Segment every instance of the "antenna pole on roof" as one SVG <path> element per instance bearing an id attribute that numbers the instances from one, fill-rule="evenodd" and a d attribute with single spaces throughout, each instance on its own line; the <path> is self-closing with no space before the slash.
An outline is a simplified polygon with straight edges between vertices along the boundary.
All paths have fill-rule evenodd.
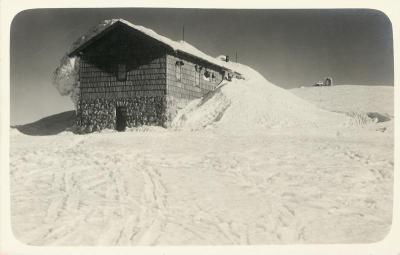
<path id="1" fill-rule="evenodd" d="M 185 28 L 183 24 L 182 31 L 182 41 L 185 41 Z"/>
<path id="2" fill-rule="evenodd" d="M 237 63 L 238 56 L 237 55 L 237 50 L 235 53 L 235 62 Z"/>

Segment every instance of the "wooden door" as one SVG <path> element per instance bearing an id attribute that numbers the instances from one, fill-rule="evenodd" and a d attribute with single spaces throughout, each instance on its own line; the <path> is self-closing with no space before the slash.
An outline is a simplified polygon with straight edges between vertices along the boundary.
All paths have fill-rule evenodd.
<path id="1" fill-rule="evenodd" d="M 117 107 L 116 110 L 116 130 L 119 131 L 125 131 L 127 124 L 126 111 L 126 107 Z"/>

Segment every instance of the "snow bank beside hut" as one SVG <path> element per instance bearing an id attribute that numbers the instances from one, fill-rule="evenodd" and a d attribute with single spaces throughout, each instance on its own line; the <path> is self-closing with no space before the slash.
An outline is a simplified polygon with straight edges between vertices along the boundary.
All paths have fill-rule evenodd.
<path id="1" fill-rule="evenodd" d="M 179 113 L 172 123 L 173 128 L 194 130 L 213 127 L 234 130 L 239 129 L 297 127 L 326 127 L 352 125 L 352 118 L 341 114 L 323 110 L 310 103 L 275 85 L 265 79 L 261 74 L 247 66 L 240 64 L 228 62 L 234 69 L 243 74 L 244 80 L 235 79 L 231 82 L 224 82 L 214 91 L 202 98 L 194 101 Z"/>

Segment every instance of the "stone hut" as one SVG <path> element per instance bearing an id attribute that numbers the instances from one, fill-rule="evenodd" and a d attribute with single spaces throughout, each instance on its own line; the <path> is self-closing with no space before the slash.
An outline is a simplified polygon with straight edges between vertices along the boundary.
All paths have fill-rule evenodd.
<path id="1" fill-rule="evenodd" d="M 127 127 L 131 127 L 143 125 L 157 125 L 167 127 L 176 114 L 179 108 L 184 107 L 189 101 L 200 97 L 213 90 L 227 77 L 241 76 L 230 68 L 229 63 L 210 57 L 187 43 L 174 41 L 142 26 L 138 26 L 121 19 L 115 19 L 106 27 L 96 32 L 75 46 L 69 53 L 68 57 L 76 57 L 79 67 L 78 78 L 79 98 L 76 111 L 76 125 L 83 132 L 89 132 L 106 128 L 111 128 L 123 131 Z"/>

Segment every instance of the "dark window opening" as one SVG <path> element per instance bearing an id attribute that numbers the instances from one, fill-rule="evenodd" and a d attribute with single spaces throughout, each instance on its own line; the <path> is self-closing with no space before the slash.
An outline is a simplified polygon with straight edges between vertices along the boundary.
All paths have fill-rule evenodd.
<path id="1" fill-rule="evenodd" d="M 210 71 L 206 70 L 203 75 L 203 79 L 207 81 L 210 81 L 211 74 Z"/>

